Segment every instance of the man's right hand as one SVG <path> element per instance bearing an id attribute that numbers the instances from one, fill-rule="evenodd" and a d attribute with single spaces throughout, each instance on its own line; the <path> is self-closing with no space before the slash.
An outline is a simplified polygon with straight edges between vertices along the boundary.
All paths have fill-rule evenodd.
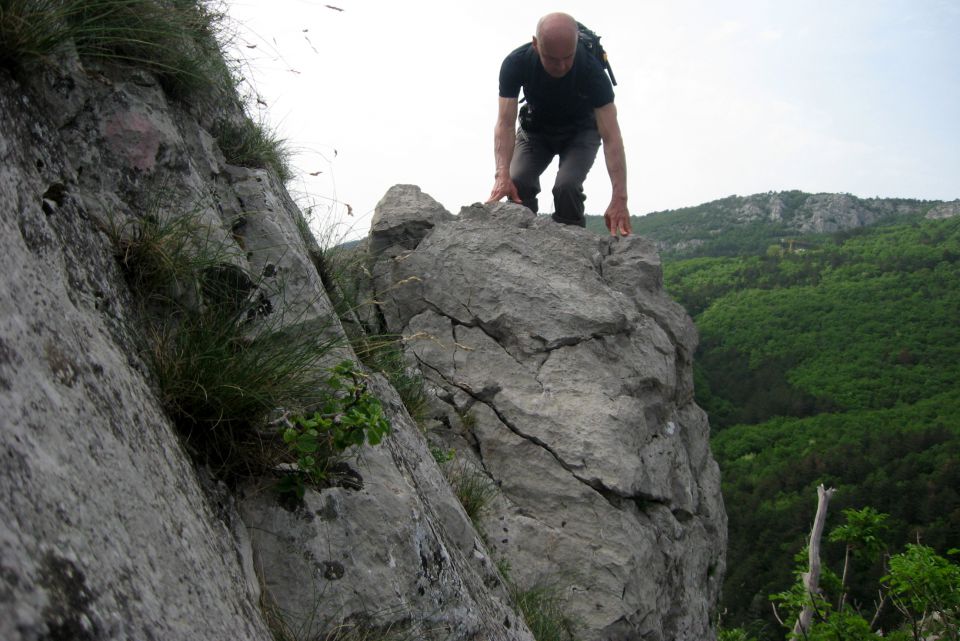
<path id="1" fill-rule="evenodd" d="M 487 204 L 498 202 L 505 197 L 516 203 L 522 203 L 515 185 L 508 175 L 505 177 L 498 177 L 492 190 L 489 198 Z"/>

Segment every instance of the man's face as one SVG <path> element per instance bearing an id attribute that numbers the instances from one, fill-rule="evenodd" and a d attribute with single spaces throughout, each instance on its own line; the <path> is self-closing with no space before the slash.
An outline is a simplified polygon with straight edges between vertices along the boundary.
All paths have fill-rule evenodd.
<path id="1" fill-rule="evenodd" d="M 547 37 L 539 40 L 534 36 L 533 43 L 533 48 L 538 53 L 541 63 L 549 76 L 556 78 L 561 78 L 569 72 L 573 65 L 577 44 L 576 38 L 553 38 Z"/>

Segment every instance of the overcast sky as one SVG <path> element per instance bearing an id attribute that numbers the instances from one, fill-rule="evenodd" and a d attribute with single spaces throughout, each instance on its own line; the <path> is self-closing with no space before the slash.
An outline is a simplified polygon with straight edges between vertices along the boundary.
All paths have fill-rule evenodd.
<path id="1" fill-rule="evenodd" d="M 950 200 L 960 198 L 960 0 L 662 0 L 545 2 L 541 0 L 329 0 L 227 0 L 249 81 L 265 104 L 255 108 L 295 150 L 299 175 L 289 186 L 306 207 L 314 203 L 315 229 L 350 238 L 365 235 L 376 203 L 393 183 L 415 183 L 455 214 L 462 206 L 486 199 L 494 182 L 493 140 L 499 66 L 507 52 L 529 40 L 541 14 L 564 10 L 600 34 L 617 78 L 616 100 L 627 153 L 629 204 L 632 215 L 693 205 L 734 194 L 799 189 L 811 192 L 847 192 L 856 195 Z M 603 214 L 611 192 L 601 154 L 586 184 L 588 214 Z M 549 194 L 556 166 L 545 174 L 541 212 L 552 211 Z"/>

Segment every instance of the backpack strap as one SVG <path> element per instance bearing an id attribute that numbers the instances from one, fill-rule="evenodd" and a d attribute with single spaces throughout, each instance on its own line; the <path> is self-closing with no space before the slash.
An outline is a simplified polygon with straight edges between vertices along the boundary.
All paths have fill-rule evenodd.
<path id="1" fill-rule="evenodd" d="M 608 74 L 613 85 L 616 86 L 617 82 L 611 66 L 609 62 L 607 54 L 600 43 L 601 37 L 581 23 L 577 21 L 579 42 L 586 48 L 589 53 L 599 60 L 602 66 Z"/>

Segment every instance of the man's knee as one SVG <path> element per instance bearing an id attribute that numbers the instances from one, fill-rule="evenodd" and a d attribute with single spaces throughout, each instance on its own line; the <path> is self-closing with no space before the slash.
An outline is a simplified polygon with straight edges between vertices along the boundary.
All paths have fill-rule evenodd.
<path id="1" fill-rule="evenodd" d="M 521 172 L 510 176 L 522 198 L 524 195 L 536 196 L 540 190 L 539 175 L 528 172 Z"/>
<path id="2" fill-rule="evenodd" d="M 553 189 L 555 208 L 553 219 L 557 222 L 585 227 L 584 207 L 585 195 L 582 187 L 582 183 L 558 180 Z"/>
<path id="3" fill-rule="evenodd" d="M 582 182 L 570 181 L 561 180 L 559 177 L 553 188 L 553 194 L 555 198 L 574 201 L 578 199 L 582 202 L 584 198 L 583 186 Z"/>

